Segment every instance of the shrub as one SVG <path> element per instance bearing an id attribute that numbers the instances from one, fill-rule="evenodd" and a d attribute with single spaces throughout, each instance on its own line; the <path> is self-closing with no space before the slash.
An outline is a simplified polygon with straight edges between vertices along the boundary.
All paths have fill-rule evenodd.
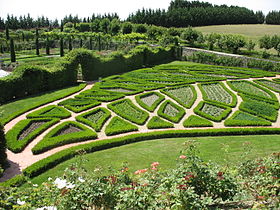
<path id="1" fill-rule="evenodd" d="M 6 148 L 6 140 L 4 132 L 4 129 L 1 123 L 0 126 L 0 178 L 2 174 L 1 172 L 1 168 L 4 169 L 4 166 L 5 168 L 7 162 L 5 161 L 7 161 Z"/>
<path id="2" fill-rule="evenodd" d="M 216 122 L 219 122 L 226 118 L 230 113 L 231 112 L 231 108 L 218 104 L 210 102 L 205 102 L 203 101 L 199 103 L 197 107 L 195 107 L 194 112 L 199 115 L 208 119 L 212 120 Z"/>
<path id="3" fill-rule="evenodd" d="M 6 135 L 7 143 L 7 147 L 12 151 L 16 153 L 18 153 L 22 151 L 26 146 L 28 144 L 35 138 L 46 130 L 50 127 L 60 121 L 58 120 L 60 119 L 52 118 L 54 119 L 46 118 L 40 118 L 36 119 L 29 119 L 23 120 L 16 124 L 12 129 L 8 131 Z M 39 125 L 34 125 L 34 123 L 39 123 Z"/>
<path id="4" fill-rule="evenodd" d="M 164 120 L 157 116 L 153 116 L 148 123 L 147 126 L 148 129 L 153 129 L 168 128 L 173 128 L 174 126 L 173 124 Z"/>
<path id="5" fill-rule="evenodd" d="M 137 95 L 135 98 L 138 104 L 142 107 L 151 112 L 153 112 L 160 103 L 164 100 L 164 96 L 163 96 L 157 92 L 147 92 L 149 93 L 140 94 L 142 95 Z"/>
<path id="6" fill-rule="evenodd" d="M 278 109 L 277 111 L 274 107 L 267 103 L 259 101 L 248 99 L 246 99 L 246 100 L 242 102 L 239 108 L 241 110 L 252 114 L 266 119 L 271 121 L 274 122 L 277 120 L 278 116 Z"/>
<path id="7" fill-rule="evenodd" d="M 125 119 L 129 120 L 130 121 L 139 125 L 143 125 L 145 123 L 149 116 L 148 113 L 140 109 L 131 102 L 132 101 L 128 99 L 125 99 L 114 102 L 113 102 L 110 104 L 108 104 L 108 108 L 110 109 Z"/>
<path id="8" fill-rule="evenodd" d="M 59 103 L 58 105 L 64 106 L 66 108 L 72 111 L 77 113 L 83 111 L 97 106 L 101 104 L 101 103 L 95 100 L 87 99 L 81 99 L 71 98 L 66 100 L 65 100 Z"/>
<path id="9" fill-rule="evenodd" d="M 166 100 L 160 107 L 157 113 L 158 113 L 158 115 L 172 122 L 177 123 L 182 119 L 185 114 L 185 110 L 181 107 L 177 105 L 171 101 L 170 100 Z"/>
<path id="10" fill-rule="evenodd" d="M 119 93 L 105 91 L 97 90 L 87 90 L 81 93 L 77 96 L 75 97 L 78 99 L 82 99 L 95 100 L 105 102 L 115 101 L 116 100 L 124 97 L 124 95 Z"/>
<path id="11" fill-rule="evenodd" d="M 61 107 L 54 105 L 49 105 L 49 106 L 42 108 L 27 115 L 27 118 L 40 118 L 44 117 L 59 118 L 67 118 L 71 116 L 71 113 L 65 109 Z"/>
<path id="12" fill-rule="evenodd" d="M 224 125 L 227 126 L 271 126 L 271 122 L 268 121 L 250 114 L 249 114 L 245 112 L 240 111 L 236 111 L 231 117 L 225 120 Z"/>
<path id="13" fill-rule="evenodd" d="M 68 121 L 59 125 L 50 131 L 40 142 L 35 145 L 32 149 L 33 154 L 39 154 L 49 150 L 53 148 L 71 143 L 83 141 L 97 138 L 97 134 L 95 132 L 79 123 L 72 121 Z"/>
<path id="14" fill-rule="evenodd" d="M 133 131 L 137 131 L 138 129 L 138 127 L 118 117 L 113 117 L 110 122 L 105 129 L 105 134 L 108 136 L 115 135 L 123 133 L 125 133 Z"/>
<path id="15" fill-rule="evenodd" d="M 107 120 L 110 118 L 111 114 L 108 110 L 102 107 L 95 109 L 85 113 L 76 117 L 76 120 L 83 123 L 88 125 L 95 129 L 95 131 L 99 132 Z"/>
<path id="16" fill-rule="evenodd" d="M 183 124 L 185 128 L 186 127 L 213 127 L 213 123 L 210 121 L 206 119 L 193 115 L 192 115 L 186 119 Z"/>

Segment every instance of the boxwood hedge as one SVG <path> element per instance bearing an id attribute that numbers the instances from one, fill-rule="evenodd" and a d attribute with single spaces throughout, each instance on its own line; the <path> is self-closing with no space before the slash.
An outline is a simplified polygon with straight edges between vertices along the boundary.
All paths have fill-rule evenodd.
<path id="1" fill-rule="evenodd" d="M 156 108 L 156 107 L 166 98 L 157 92 L 147 92 L 149 93 L 140 94 L 142 95 L 137 95 L 135 98 L 138 104 L 145 109 L 151 112 L 153 112 Z M 151 104 L 150 107 L 147 103 L 150 103 L 151 100 Z M 156 98 L 154 99 L 151 97 L 155 96 Z M 144 101 L 146 100 L 146 104 Z"/>
<path id="2" fill-rule="evenodd" d="M 130 123 L 124 120 L 119 117 L 115 116 L 116 117 L 113 117 L 105 129 L 105 134 L 108 136 L 124 133 L 130 132 L 133 131 L 137 131 L 138 129 L 138 127 L 137 126 Z"/>
<path id="3" fill-rule="evenodd" d="M 71 98 L 66 100 L 65 100 L 59 103 L 58 105 L 64 106 L 66 108 L 74 112 L 78 113 L 85 110 L 95 107 L 101 104 L 101 103 L 95 100 L 89 99 L 83 99 Z"/>
<path id="4" fill-rule="evenodd" d="M 271 126 L 271 122 L 270 122 L 266 120 L 250 114 L 242 111 L 236 111 L 231 117 L 225 120 L 224 125 L 227 126 Z"/>
<path id="5" fill-rule="evenodd" d="M 6 165 L 7 161 L 6 148 L 6 139 L 4 133 L 4 129 L 1 123 L 0 124 L 0 170 L 1 168 L 3 169 Z M 1 173 L 1 169 L 0 172 L 0 178 L 2 174 Z"/>
<path id="6" fill-rule="evenodd" d="M 174 127 L 173 123 L 171 123 L 160 118 L 161 117 L 155 116 L 151 118 L 147 125 L 148 128 L 151 129 L 169 128 L 174 128 Z"/>
<path id="7" fill-rule="evenodd" d="M 97 135 L 94 131 L 79 123 L 74 121 L 68 121 L 59 125 L 50 131 L 39 143 L 35 145 L 32 149 L 33 154 L 39 154 L 49 150 L 53 148 L 71 143 L 84 141 L 87 140 L 92 139 L 96 139 Z M 71 132 L 66 134 L 58 135 L 60 132 L 71 127 L 71 126 L 80 129 L 80 131 Z"/>
<path id="8" fill-rule="evenodd" d="M 44 117 L 51 118 L 67 118 L 71 116 L 71 113 L 65 109 L 61 107 L 54 105 L 49 105 L 49 106 L 42 108 L 31 113 L 27 115 L 27 118 L 40 118 Z"/>
<path id="9" fill-rule="evenodd" d="M 166 100 L 160 107 L 157 113 L 160 116 L 172 122 L 177 123 L 182 119 L 185 114 L 185 110 L 181 107 L 177 105 L 171 101 L 170 100 Z"/>
<path id="10" fill-rule="evenodd" d="M 26 146 L 28 144 L 35 138 L 46 130 L 54 124 L 59 122 L 59 118 L 38 118 L 36 119 L 29 119 L 23 120 L 18 123 L 11 129 L 6 133 L 7 145 L 8 149 L 9 149 L 14 152 L 17 153 L 21 152 Z M 36 123 L 37 122 L 41 122 L 45 123 L 41 125 L 37 128 L 33 130 L 29 133 L 22 139 L 19 139 L 19 136 L 28 128 L 34 123 Z"/>
<path id="11" fill-rule="evenodd" d="M 213 123 L 212 122 L 208 120 L 195 115 L 192 115 L 186 119 L 183 124 L 185 128 L 186 127 L 213 127 Z"/>

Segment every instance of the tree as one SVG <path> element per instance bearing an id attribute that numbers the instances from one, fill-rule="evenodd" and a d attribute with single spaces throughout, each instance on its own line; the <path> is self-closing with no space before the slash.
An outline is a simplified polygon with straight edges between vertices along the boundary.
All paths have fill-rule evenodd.
<path id="1" fill-rule="evenodd" d="M 102 32 L 107 33 L 109 32 L 110 20 L 107 18 L 103 19 L 102 19 L 100 23 L 100 28 Z"/>
<path id="2" fill-rule="evenodd" d="M 60 41 L 60 56 L 63 57 L 64 55 L 64 44 L 63 35 L 61 32 Z M 63 23 L 61 20 L 61 28 L 60 29 L 62 33 L 63 31 Z"/>
<path id="3" fill-rule="evenodd" d="M 6 26 L 5 30 L 6 34 L 6 40 L 9 40 L 10 38 L 9 32 L 9 28 Z"/>
<path id="4" fill-rule="evenodd" d="M 127 34 L 132 33 L 133 27 L 131 23 L 129 22 L 125 22 L 122 27 L 122 30 L 123 34 Z"/>
<path id="5" fill-rule="evenodd" d="M 39 48 L 39 35 L 38 28 L 36 28 L 35 42 L 36 48 L 36 55 L 39 56 L 40 55 Z"/>
<path id="6" fill-rule="evenodd" d="M 264 48 L 267 49 L 267 50 L 272 48 L 271 39 L 271 37 L 267 35 L 266 35 L 262 37 L 261 37 L 259 41 L 260 48 Z"/>
<path id="7" fill-rule="evenodd" d="M 114 35 L 118 34 L 121 28 L 120 23 L 118 19 L 113 19 L 110 24 L 110 32 L 113 36 Z"/>
<path id="8" fill-rule="evenodd" d="M 246 48 L 250 51 L 252 51 L 255 47 L 256 43 L 251 40 L 249 40 L 246 44 Z"/>
<path id="9" fill-rule="evenodd" d="M 50 55 L 50 47 L 49 38 L 47 35 L 46 40 L 46 54 L 49 55 Z"/>
<path id="10" fill-rule="evenodd" d="M 195 41 L 197 41 L 199 37 L 199 33 L 195 30 L 190 27 L 189 26 L 186 30 L 185 29 L 181 35 L 181 38 L 187 41 L 192 45 L 193 45 Z"/>
<path id="11" fill-rule="evenodd" d="M 14 45 L 14 41 L 13 38 L 10 38 L 10 54 L 11 62 L 16 62 L 16 57 Z"/>

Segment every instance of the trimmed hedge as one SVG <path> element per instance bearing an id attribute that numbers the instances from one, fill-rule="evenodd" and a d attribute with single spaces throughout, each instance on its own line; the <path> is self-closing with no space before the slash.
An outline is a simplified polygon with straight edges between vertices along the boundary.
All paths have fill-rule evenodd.
<path id="1" fill-rule="evenodd" d="M 95 129 L 96 132 L 99 132 L 102 128 L 106 121 L 110 118 L 111 114 L 111 112 L 106 109 L 102 107 L 95 109 L 85 113 L 76 117 L 76 120 L 90 126 Z M 89 115 L 90 116 L 98 113 L 102 113 L 102 115 L 97 117 L 97 119 L 92 119 L 94 120 L 89 119 Z"/>
<path id="2" fill-rule="evenodd" d="M 186 119 L 183 124 L 184 126 L 184 127 L 188 128 L 195 127 L 213 127 L 213 123 L 212 122 L 208 120 L 195 115 L 192 115 Z"/>
<path id="3" fill-rule="evenodd" d="M 56 153 L 50 156 L 35 163 L 23 170 L 24 175 L 28 177 L 33 177 L 38 175 L 57 165 L 62 162 L 67 160 L 77 155 L 82 151 L 88 153 L 107 149 L 131 143 L 147 140 L 166 138 L 188 137 L 207 136 L 214 136 L 237 135 L 250 135 L 273 134 L 280 134 L 280 128 L 262 128 L 241 128 L 207 129 L 178 130 L 157 131 L 148 133 L 134 134 L 122 137 L 120 137 L 99 141 L 89 143 L 73 147 L 67 149 Z"/>
<path id="4" fill-rule="evenodd" d="M 123 98 L 124 96 L 123 94 L 115 93 L 111 92 L 103 91 L 96 89 L 98 90 L 88 90 L 84 91 L 75 97 L 75 98 L 80 99 L 90 99 L 99 101 L 104 102 L 109 102 L 114 101 L 118 99 Z"/>
<path id="5" fill-rule="evenodd" d="M 147 92 L 149 93 L 140 94 L 142 95 L 137 95 L 135 98 L 138 104 L 145 109 L 151 112 L 153 112 L 156 108 L 156 107 L 166 98 L 157 92 Z M 148 97 L 152 97 L 154 95 L 159 98 L 157 98 L 157 99 L 152 102 L 151 106 L 150 106 L 144 102 L 143 103 L 144 98 Z"/>
<path id="6" fill-rule="evenodd" d="M 250 114 L 242 111 L 236 111 L 231 117 L 225 120 L 224 125 L 227 126 L 271 126 L 271 122 L 268 121 Z"/>
<path id="7" fill-rule="evenodd" d="M 110 136 L 125 133 L 133 131 L 138 131 L 138 127 L 137 126 L 130 123 L 124 120 L 119 117 L 115 116 L 116 117 L 113 117 L 105 129 L 105 134 L 108 136 Z"/>
<path id="8" fill-rule="evenodd" d="M 0 104 L 7 103 L 8 101 L 24 97 L 25 96 L 39 93 L 64 87 L 74 85 L 77 81 L 77 65 L 67 61 L 62 60 L 52 69 L 46 69 L 38 66 L 26 65 L 21 65 L 14 70 L 13 73 L 7 76 L 0 79 Z"/>
<path id="9" fill-rule="evenodd" d="M 2 174 L 1 173 L 1 167 L 3 170 L 7 162 L 6 147 L 6 140 L 4 132 L 4 129 L 1 123 L 0 126 L 0 178 Z"/>
<path id="10" fill-rule="evenodd" d="M 219 82 L 210 82 L 208 83 L 198 84 L 198 86 L 202 94 L 204 100 L 207 101 L 208 101 L 220 104 L 226 106 L 235 107 L 237 103 L 237 98 L 235 94 L 234 94 L 227 88 L 226 87 L 223 83 Z M 221 86 L 231 97 L 231 103 L 225 103 L 221 101 L 210 99 L 212 98 L 209 98 L 206 92 L 203 87 L 204 86 L 210 85 L 214 85 L 217 84 Z M 215 92 L 214 91 L 214 96 L 216 96 Z"/>
<path id="11" fill-rule="evenodd" d="M 265 87 L 273 91 L 280 93 L 280 85 L 278 81 L 278 83 L 275 81 L 268 80 L 264 79 L 259 79 L 261 80 L 254 80 L 255 83 L 256 81 L 256 83 Z"/>
<path id="12" fill-rule="evenodd" d="M 148 130 L 149 129 L 153 129 L 168 128 L 174 128 L 174 125 L 171 123 L 164 120 L 157 116 L 155 116 L 151 118 L 147 125 Z"/>
<path id="13" fill-rule="evenodd" d="M 95 107 L 101 104 L 101 103 L 95 100 L 87 99 L 83 99 L 71 98 L 66 100 L 65 100 L 59 103 L 58 105 L 63 106 L 68 109 L 76 113 L 78 113 L 85 110 Z"/>
<path id="14" fill-rule="evenodd" d="M 252 114 L 266 119 L 270 121 L 274 122 L 277 120 L 278 116 L 278 110 L 277 110 L 272 106 L 267 103 L 259 101 L 247 99 L 240 104 L 239 110 L 241 110 Z"/>
<path id="15" fill-rule="evenodd" d="M 39 143 L 35 145 L 32 149 L 33 154 L 39 154 L 49 150 L 53 148 L 57 147 L 71 143 L 85 141 L 91 139 L 96 139 L 97 135 L 94 131 L 79 123 L 74 121 L 68 121 L 59 125 L 50 131 Z M 59 133 L 65 129 L 67 129 L 71 126 L 76 127 L 76 128 L 81 129 L 81 131 L 69 133 L 61 135 L 55 136 Z"/>
<path id="16" fill-rule="evenodd" d="M 253 98 L 260 100 L 275 101 L 279 102 L 278 101 L 278 100 L 274 93 L 273 93 L 269 90 L 255 83 L 247 81 L 227 81 L 227 83 L 230 87 L 231 88 L 235 91 L 239 93 L 242 93 L 248 95 Z M 247 91 L 243 87 L 242 89 L 235 86 L 234 84 L 239 84 L 243 83 L 244 85 L 248 85 L 248 87 L 254 87 L 255 90 L 248 89 Z M 264 92 L 270 96 L 262 96 L 264 95 L 263 91 Z M 259 88 L 260 92 L 257 92 L 257 91 Z"/>
<path id="17" fill-rule="evenodd" d="M 201 101 L 198 105 L 194 110 L 194 114 L 195 112 L 196 114 L 211 120 L 216 122 L 220 122 L 228 116 L 231 112 L 231 108 L 229 107 L 218 104 L 211 102 L 207 102 Z M 216 107 L 225 110 L 218 116 L 214 116 L 204 112 L 202 110 L 205 105 L 206 105 L 209 104 L 210 106 L 214 106 Z"/>
<path id="18" fill-rule="evenodd" d="M 166 100 L 160 107 L 157 113 L 160 116 L 172 122 L 177 123 L 182 119 L 185 114 L 185 110 L 181 107 L 177 105 L 171 101 L 170 100 Z M 171 110 L 169 111 L 171 111 L 168 115 L 166 112 L 166 108 L 168 107 L 172 107 L 172 110 L 174 107 L 174 112 L 176 109 L 177 113 L 176 112 L 174 116 L 171 115 L 174 113 L 170 113 L 173 111 Z"/>
<path id="19" fill-rule="evenodd" d="M 40 118 L 44 117 L 51 118 L 67 118 L 71 116 L 71 113 L 65 109 L 61 107 L 54 105 L 50 105 L 48 106 L 33 112 L 27 115 L 27 118 Z"/>
<path id="20" fill-rule="evenodd" d="M 165 94 L 174 100 L 181 105 L 189 109 L 189 107 L 190 109 L 197 98 L 197 94 L 194 87 L 190 85 L 181 85 L 183 86 L 179 86 L 168 88 L 162 89 L 161 92 Z M 181 89 L 182 88 L 190 88 L 192 92 L 193 96 L 192 97 L 189 101 L 185 101 L 181 99 L 182 93 L 181 93 L 177 96 L 174 95 L 169 92 L 170 91 Z"/>
<path id="21" fill-rule="evenodd" d="M 128 120 L 139 125 L 144 125 L 148 118 L 149 118 L 149 114 L 146 112 L 140 109 L 135 105 L 134 105 L 132 101 L 128 99 L 124 99 L 108 104 L 107 107 L 123 118 Z"/>
<path id="22" fill-rule="evenodd" d="M 50 127 L 60 121 L 56 118 L 38 118 L 36 119 L 29 119 L 23 120 L 16 124 L 12 129 L 8 131 L 6 135 L 7 143 L 7 147 L 12 151 L 16 153 L 18 153 L 24 150 L 24 149 L 31 141 Z M 25 137 L 24 138 L 19 140 L 19 137 L 25 130 L 27 128 L 34 122 L 46 122 L 31 132 Z"/>

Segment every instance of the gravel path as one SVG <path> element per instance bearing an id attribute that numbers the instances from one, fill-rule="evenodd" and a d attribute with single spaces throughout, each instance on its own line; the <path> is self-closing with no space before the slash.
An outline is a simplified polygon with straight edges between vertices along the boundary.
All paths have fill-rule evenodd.
<path id="1" fill-rule="evenodd" d="M 71 117 L 61 120 L 60 122 L 49 128 L 40 135 L 33 140 L 21 153 L 14 153 L 9 150 L 7 150 L 8 159 L 10 163 L 10 167 L 5 171 L 4 176 L 0 178 L 0 182 L 7 180 L 16 175 L 21 173 L 22 170 L 36 162 L 58 152 L 71 147 L 91 142 L 114 138 L 129 135 L 135 133 L 148 133 L 156 131 L 171 130 L 190 130 L 194 128 L 187 128 L 183 127 L 183 122 L 190 116 L 195 114 L 193 110 L 197 106 L 199 102 L 203 100 L 201 92 L 196 84 L 194 84 L 195 89 L 197 93 L 197 98 L 193 105 L 190 109 L 185 109 L 186 113 L 182 120 L 178 123 L 174 123 L 174 128 L 164 129 L 153 129 L 149 130 L 146 126 L 147 122 L 154 116 L 155 116 L 160 106 L 163 102 L 160 103 L 153 113 L 149 112 L 149 118 L 145 125 L 141 126 L 137 125 L 140 131 L 138 131 L 116 135 L 112 137 L 107 137 L 105 133 L 105 128 L 109 123 L 111 118 L 118 115 L 111 111 L 111 117 L 105 124 L 100 132 L 98 132 L 98 139 L 94 140 L 88 140 L 88 141 L 69 144 L 52 149 L 42 154 L 34 155 L 31 150 L 37 143 L 41 141 L 46 134 L 55 127 L 64 122 L 69 121 L 75 121 L 76 116 L 84 113 L 89 111 L 90 109 L 79 113 L 75 113 L 70 111 Z M 16 124 L 20 121 L 25 119 L 28 114 L 34 111 L 50 105 L 56 105 L 60 102 L 66 99 L 71 98 L 77 95 L 81 92 L 85 90 L 91 89 L 94 84 L 90 82 L 84 89 L 78 92 L 63 99 L 58 100 L 42 106 L 27 112 L 19 116 L 11 121 L 5 125 L 5 130 L 6 132 L 12 128 Z M 229 87 L 225 81 L 223 81 L 226 87 L 237 95 L 237 106 L 233 108 L 231 113 L 229 117 L 234 114 L 234 112 L 238 110 L 238 108 L 242 101 L 241 97 Z M 196 129 L 206 129 L 225 128 L 223 121 L 219 123 L 213 123 L 214 126 L 211 128 L 195 128 Z M 143 110 L 143 108 L 138 105 L 135 99 L 135 95 L 143 94 L 141 93 L 134 95 L 124 97 L 129 99 L 138 107 Z M 280 128 L 280 113 L 277 120 L 271 127 Z M 165 100 L 170 100 L 183 108 L 182 106 L 178 104 L 175 100 L 165 95 Z M 102 107 L 107 108 L 107 103 L 103 103 L 97 107 Z M 275 77 L 271 77 L 265 78 L 271 80 L 275 78 L 280 78 L 280 74 Z M 280 102 L 280 97 L 279 93 L 275 93 L 277 96 Z M 254 79 L 242 79 L 245 80 L 251 81 Z M 91 129 L 93 129 L 86 125 L 85 126 Z M 156 92 L 160 92 L 159 90 L 155 90 Z M 150 92 L 149 90 L 144 92 Z M 95 107 L 91 109 L 98 108 Z"/>

